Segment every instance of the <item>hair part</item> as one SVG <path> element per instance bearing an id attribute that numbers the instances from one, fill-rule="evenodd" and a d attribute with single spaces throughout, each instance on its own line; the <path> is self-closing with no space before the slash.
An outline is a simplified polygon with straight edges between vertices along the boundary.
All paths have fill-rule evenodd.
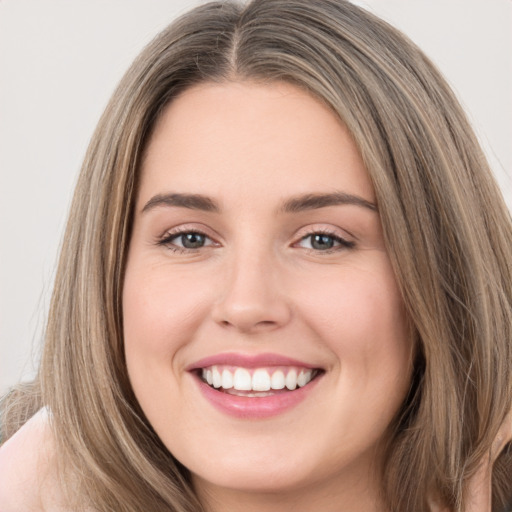
<path id="1" fill-rule="evenodd" d="M 146 510 L 201 511 L 201 506 L 193 491 L 186 471 L 165 448 L 145 418 L 131 390 L 124 359 L 121 299 L 124 273 L 141 162 L 155 124 L 167 104 L 192 85 L 206 82 L 251 81 L 268 84 L 283 80 L 304 89 L 330 107 L 348 127 L 358 147 L 374 186 L 388 251 L 417 340 L 416 372 L 408 398 L 393 425 L 386 466 L 382 469 L 384 497 L 391 511 L 427 510 L 432 496 L 456 512 L 463 510 L 466 483 L 489 448 L 511 404 L 512 390 L 512 227 L 510 216 L 462 109 L 439 72 L 412 42 L 385 22 L 344 0 L 257 0 L 244 5 L 231 2 L 215 2 L 198 7 L 171 24 L 146 47 L 123 78 L 100 121 L 87 152 L 71 208 L 54 289 L 37 389 L 43 397 L 33 403 L 47 405 L 53 412 L 53 424 L 61 457 L 97 510 L 141 511 Z M 493 471 L 493 511 L 500 511 L 512 494 L 512 456 L 508 450 L 498 459 Z"/>

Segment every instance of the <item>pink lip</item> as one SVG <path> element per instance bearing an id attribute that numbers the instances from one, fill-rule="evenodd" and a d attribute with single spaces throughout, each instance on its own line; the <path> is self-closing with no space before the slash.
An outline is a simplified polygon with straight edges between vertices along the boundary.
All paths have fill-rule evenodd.
<path id="1" fill-rule="evenodd" d="M 201 379 L 197 370 L 215 365 L 223 365 L 240 366 L 246 368 L 281 366 L 295 366 L 314 369 L 319 367 L 301 361 L 275 354 L 248 355 L 232 353 L 226 353 L 204 358 L 194 363 L 187 368 L 193 377 L 203 397 L 218 410 L 228 415 L 243 419 L 263 419 L 281 414 L 304 401 L 313 390 L 324 374 L 319 375 L 304 387 L 291 391 L 276 391 L 273 395 L 261 397 L 236 396 L 218 390 L 211 387 Z"/>
<path id="2" fill-rule="evenodd" d="M 236 396 L 214 389 L 200 379 L 198 375 L 193 375 L 203 396 L 216 408 L 222 412 L 235 417 L 245 419 L 262 419 L 271 417 L 282 413 L 304 401 L 310 393 L 316 386 L 317 382 L 321 379 L 321 375 L 317 377 L 304 387 L 292 391 L 276 392 L 276 394 L 265 397 L 256 397 Z"/>
<path id="3" fill-rule="evenodd" d="M 193 363 L 185 369 L 191 371 L 216 365 L 223 365 L 238 366 L 246 368 L 256 368 L 278 366 L 297 366 L 312 369 L 320 367 L 281 355 L 270 353 L 265 353 L 254 355 L 231 353 L 224 353 L 208 357 Z"/>

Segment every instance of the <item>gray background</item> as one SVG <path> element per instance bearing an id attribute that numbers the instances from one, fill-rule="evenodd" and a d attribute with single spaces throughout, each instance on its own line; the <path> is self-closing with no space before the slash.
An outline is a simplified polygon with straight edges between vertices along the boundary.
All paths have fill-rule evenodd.
<path id="1" fill-rule="evenodd" d="M 143 46 L 176 16 L 199 2 L 186 0 L 0 0 L 0 394 L 20 379 L 31 379 L 38 358 L 58 250 L 75 180 L 89 139 L 99 117 L 120 77 Z M 512 0 L 366 0 L 355 2 L 375 12 L 408 34 L 432 59 L 446 76 L 469 113 L 510 207 L 512 201 Z"/>

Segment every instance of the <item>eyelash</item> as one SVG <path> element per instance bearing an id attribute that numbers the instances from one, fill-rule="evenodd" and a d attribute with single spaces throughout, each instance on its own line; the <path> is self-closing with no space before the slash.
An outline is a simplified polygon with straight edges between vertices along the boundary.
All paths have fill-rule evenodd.
<path id="1" fill-rule="evenodd" d="M 326 229 L 314 229 L 300 238 L 300 240 L 293 245 L 295 245 L 309 238 L 311 239 L 313 236 L 318 235 L 325 236 L 330 238 L 339 245 L 329 249 L 322 250 L 318 250 L 311 248 L 306 249 L 313 253 L 330 254 L 341 251 L 346 250 L 353 249 L 355 246 L 355 242 L 347 240 L 346 239 L 331 231 Z"/>
<path id="2" fill-rule="evenodd" d="M 298 241 L 293 244 L 294 246 L 316 235 L 326 236 L 330 238 L 339 245 L 328 249 L 322 250 L 310 248 L 305 248 L 308 252 L 319 254 L 329 254 L 344 250 L 352 249 L 356 246 L 355 242 L 344 239 L 335 233 L 325 229 L 315 229 L 304 235 Z M 205 233 L 199 230 L 191 229 L 184 229 L 168 233 L 161 239 L 157 241 L 157 245 L 163 246 L 176 253 L 186 253 L 195 252 L 209 246 L 215 245 L 215 242 L 198 248 L 191 248 L 179 247 L 172 242 L 181 236 L 188 235 L 198 235 L 210 240 L 212 239 Z"/>
<path id="3" fill-rule="evenodd" d="M 195 248 L 190 248 L 180 247 L 174 244 L 173 241 L 181 236 L 188 235 L 198 235 L 210 240 L 212 239 L 205 233 L 199 230 L 195 229 L 180 229 L 166 234 L 162 239 L 157 242 L 157 245 L 165 247 L 174 252 L 179 253 L 186 253 L 195 252 L 205 247 Z"/>

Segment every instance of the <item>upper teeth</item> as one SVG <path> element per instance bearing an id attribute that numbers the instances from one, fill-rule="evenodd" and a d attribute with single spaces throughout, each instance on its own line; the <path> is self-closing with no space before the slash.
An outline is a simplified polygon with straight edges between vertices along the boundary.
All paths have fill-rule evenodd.
<path id="1" fill-rule="evenodd" d="M 257 391 L 280 390 L 286 388 L 293 391 L 297 386 L 302 387 L 309 383 L 313 379 L 314 370 L 305 368 L 285 367 L 273 368 L 269 369 L 265 368 L 248 369 L 241 367 L 212 366 L 207 368 L 202 368 L 202 378 L 210 385 L 216 388 L 231 389 L 242 391 Z"/>

